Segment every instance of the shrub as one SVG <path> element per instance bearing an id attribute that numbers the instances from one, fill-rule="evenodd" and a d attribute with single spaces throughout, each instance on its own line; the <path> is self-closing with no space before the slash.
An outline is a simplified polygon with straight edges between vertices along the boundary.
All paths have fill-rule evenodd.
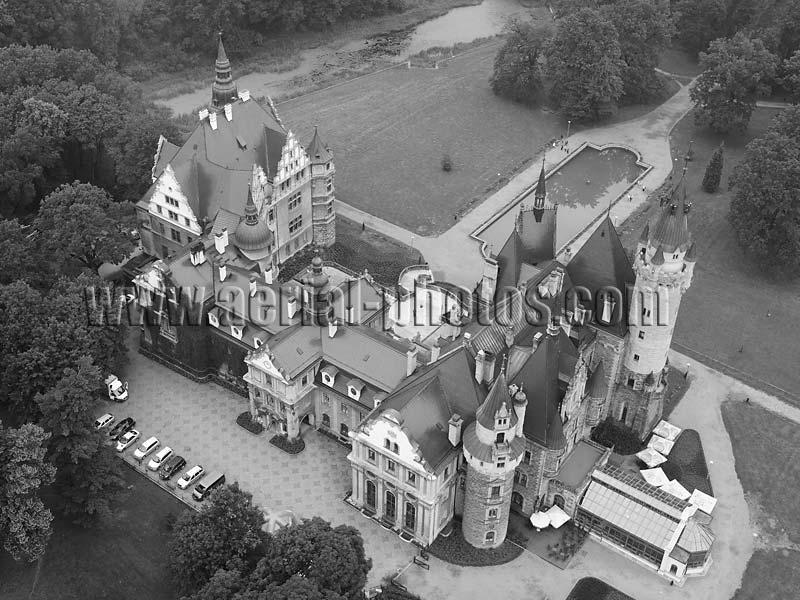
<path id="1" fill-rule="evenodd" d="M 260 423 L 253 420 L 249 411 L 245 411 L 238 416 L 236 421 L 238 425 L 251 432 L 251 433 L 258 434 L 262 433 L 264 430 L 264 426 Z"/>
<path id="2" fill-rule="evenodd" d="M 715 151 L 706 169 L 702 183 L 703 190 L 708 193 L 715 193 L 719 188 L 723 166 L 723 145 L 721 144 Z"/>
<path id="3" fill-rule="evenodd" d="M 613 447 L 615 452 L 622 455 L 627 455 L 634 454 L 642 449 L 644 445 L 637 435 L 633 430 L 609 417 L 592 430 L 591 439 L 600 444 L 607 447 Z"/>
<path id="4" fill-rule="evenodd" d="M 447 154 L 445 154 L 442 158 L 441 163 L 442 169 L 447 172 L 450 172 L 452 169 L 452 161 L 451 157 Z"/>
<path id="5" fill-rule="evenodd" d="M 270 439 L 270 443 L 287 453 L 292 454 L 298 454 L 305 448 L 305 444 L 302 438 L 299 438 L 295 440 L 289 440 L 287 436 L 279 434 Z"/>

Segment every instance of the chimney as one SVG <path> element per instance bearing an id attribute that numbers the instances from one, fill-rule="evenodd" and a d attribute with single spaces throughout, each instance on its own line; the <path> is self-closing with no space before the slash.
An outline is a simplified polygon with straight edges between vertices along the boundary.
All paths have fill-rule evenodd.
<path id="1" fill-rule="evenodd" d="M 212 130 L 217 130 L 217 114 L 213 112 L 212 111 L 209 115 L 209 123 Z"/>
<path id="2" fill-rule="evenodd" d="M 228 244 L 228 238 L 227 229 L 223 229 L 223 230 L 215 234 L 214 237 L 215 248 L 218 254 L 224 254 Z"/>
<path id="3" fill-rule="evenodd" d="M 485 365 L 486 360 L 485 351 L 481 349 L 477 354 L 475 358 L 475 372 L 474 376 L 477 383 L 481 383 L 484 381 Z"/>
<path id="4" fill-rule="evenodd" d="M 487 385 L 492 383 L 494 378 L 495 364 L 495 355 L 491 352 L 486 351 L 485 355 L 484 370 L 484 374 L 483 378 Z"/>
<path id="5" fill-rule="evenodd" d="M 453 414 L 449 420 L 448 438 L 452 446 L 454 447 L 458 446 L 461 442 L 463 419 L 457 414 Z"/>
<path id="6" fill-rule="evenodd" d="M 270 267 L 264 269 L 264 279 L 266 284 L 270 285 L 273 283 L 274 275 L 274 269 L 272 265 L 268 266 Z"/>
<path id="7" fill-rule="evenodd" d="M 417 350 L 415 346 L 407 351 L 407 363 L 406 376 L 409 376 L 413 374 L 417 367 Z"/>
<path id="8" fill-rule="evenodd" d="M 524 435 L 523 430 L 527 404 L 528 404 L 526 394 L 520 389 L 514 394 L 513 401 L 514 412 L 518 420 L 517 422 L 515 436 L 518 437 L 523 438 Z"/>
<path id="9" fill-rule="evenodd" d="M 558 336 L 560 329 L 560 327 L 555 317 L 552 317 L 548 323 L 547 330 L 547 334 L 551 336 Z"/>
<path id="10" fill-rule="evenodd" d="M 190 252 L 190 256 L 192 265 L 197 266 L 202 264 L 206 261 L 204 250 L 204 246 L 202 242 L 198 242 L 191 247 Z"/>
<path id="11" fill-rule="evenodd" d="M 505 343 L 508 348 L 511 348 L 514 344 L 514 332 L 513 327 L 507 326 L 504 333 Z"/>
<path id="12" fill-rule="evenodd" d="M 349 324 L 356 324 L 355 321 L 355 308 L 352 306 L 347 306 L 345 310 L 346 314 L 346 322 Z"/>
<path id="13" fill-rule="evenodd" d="M 232 105 L 227 103 L 224 107 L 224 114 L 227 121 L 232 121 Z"/>
<path id="14" fill-rule="evenodd" d="M 209 117 L 209 113 L 208 109 L 201 109 L 198 114 L 200 122 Z"/>
<path id="15" fill-rule="evenodd" d="M 544 337 L 543 333 L 541 332 L 537 332 L 533 337 L 532 347 L 532 351 L 535 352 L 538 347 L 543 339 Z"/>
<path id="16" fill-rule="evenodd" d="M 441 353 L 441 349 L 437 341 L 432 347 L 431 350 L 430 363 L 436 362 L 439 358 Z"/>
<path id="17" fill-rule="evenodd" d="M 226 280 L 227 274 L 227 265 L 221 262 L 217 264 L 219 273 L 219 278 L 221 282 Z"/>
<path id="18" fill-rule="evenodd" d="M 328 332 L 329 338 L 334 338 L 338 329 L 338 324 L 337 324 L 335 319 L 330 319 L 328 322 Z"/>
<path id="19" fill-rule="evenodd" d="M 256 296 L 255 295 L 257 291 L 257 281 L 255 277 L 251 277 L 249 281 L 249 293 L 250 297 Z"/>

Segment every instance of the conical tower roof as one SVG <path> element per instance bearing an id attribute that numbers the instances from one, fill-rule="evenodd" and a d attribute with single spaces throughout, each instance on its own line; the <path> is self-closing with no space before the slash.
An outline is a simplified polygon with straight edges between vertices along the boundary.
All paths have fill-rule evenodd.
<path id="1" fill-rule="evenodd" d="M 321 140 L 318 133 L 318 127 L 315 125 L 312 139 L 307 149 L 307 153 L 312 163 L 320 164 L 321 163 L 326 163 L 332 159 L 332 153 Z"/>
<path id="2" fill-rule="evenodd" d="M 697 255 L 696 247 L 696 243 L 693 241 L 690 247 L 685 256 L 685 262 L 696 262 L 696 253 Z"/>
<path id="3" fill-rule="evenodd" d="M 495 427 L 495 416 L 504 406 L 508 414 L 512 427 L 516 422 L 517 418 L 512 409 L 513 405 L 513 400 L 510 395 L 506 379 L 505 372 L 501 371 L 500 375 L 495 379 L 489 392 L 483 403 L 476 412 L 476 419 L 478 423 L 488 430 L 493 430 Z"/>
<path id="4" fill-rule="evenodd" d="M 652 260 L 652 264 L 658 266 L 664 264 L 665 260 L 663 246 L 660 244 Z"/>
<path id="5" fill-rule="evenodd" d="M 645 244 L 648 242 L 650 233 L 649 223 L 648 221 L 645 225 L 639 238 L 639 242 Z"/>
<path id="6" fill-rule="evenodd" d="M 231 68 L 222 40 L 222 32 L 219 32 L 217 56 L 215 63 L 215 79 L 212 85 L 212 106 L 216 108 L 220 108 L 238 98 L 238 93 L 236 84 L 232 77 Z"/>
<path id="7" fill-rule="evenodd" d="M 679 182 L 672 192 L 670 202 L 664 207 L 654 228 L 652 237 L 653 243 L 662 245 L 665 252 L 671 253 L 677 250 L 685 251 L 691 243 L 691 237 L 688 226 L 688 215 L 691 205 L 686 202 L 685 172 L 686 168 Z"/>
<path id="8" fill-rule="evenodd" d="M 535 189 L 534 196 L 536 202 L 535 206 L 542 208 L 544 207 L 544 201 L 546 197 L 546 183 L 545 164 L 545 160 L 543 156 L 542 164 L 537 185 Z"/>

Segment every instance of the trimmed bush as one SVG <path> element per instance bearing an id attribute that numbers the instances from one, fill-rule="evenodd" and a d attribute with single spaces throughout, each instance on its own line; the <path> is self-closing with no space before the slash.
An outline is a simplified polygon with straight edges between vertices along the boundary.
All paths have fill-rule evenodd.
<path id="1" fill-rule="evenodd" d="M 278 434 L 274 436 L 270 439 L 270 443 L 274 445 L 283 451 L 289 454 L 297 454 L 304 450 L 305 444 L 302 438 L 299 438 L 295 440 L 289 440 L 287 436 Z"/>
<path id="2" fill-rule="evenodd" d="M 715 151 L 706 169 L 702 183 L 703 190 L 708 193 L 715 193 L 719 188 L 723 166 L 723 145 L 720 145 Z"/>
<path id="3" fill-rule="evenodd" d="M 616 453 L 622 455 L 629 455 L 637 453 L 644 448 L 644 445 L 635 432 L 631 429 L 609 417 L 593 429 L 591 435 L 592 440 L 602 445 L 610 448 L 613 447 Z"/>
<path id="4" fill-rule="evenodd" d="M 251 415 L 249 411 L 245 411 L 238 416 L 236 421 L 238 425 L 245 429 L 254 434 L 261 434 L 264 430 L 264 426 L 260 423 L 252 420 Z"/>

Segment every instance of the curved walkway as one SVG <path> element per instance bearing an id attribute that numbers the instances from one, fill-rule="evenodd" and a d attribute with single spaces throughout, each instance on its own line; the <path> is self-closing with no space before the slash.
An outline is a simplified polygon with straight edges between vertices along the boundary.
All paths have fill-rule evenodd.
<path id="1" fill-rule="evenodd" d="M 460 598 L 499 597 L 539 600 L 565 598 L 578 579 L 590 576 L 598 577 L 638 600 L 664 599 L 687 600 L 729 600 L 738 588 L 748 561 L 754 550 L 754 538 L 743 490 L 736 474 L 731 442 L 721 417 L 721 403 L 746 397 L 799 423 L 800 411 L 712 369 L 707 368 L 676 352 L 671 352 L 670 361 L 677 365 L 690 365 L 690 386 L 669 420 L 682 428 L 693 428 L 700 434 L 714 491 L 718 499 L 712 526 L 716 539 L 712 555 L 714 561 L 706 577 L 689 579 L 682 588 L 670 586 L 667 581 L 593 541 L 588 541 L 566 570 L 562 571 L 537 557 L 526 553 L 511 563 L 499 567 L 471 568 L 457 567 L 432 558 L 430 572 L 412 566 L 401 579 L 410 590 L 424 598 Z"/>
<path id="2" fill-rule="evenodd" d="M 528 168 L 517 175 L 505 186 L 489 197 L 443 234 L 435 237 L 423 237 L 340 201 L 336 207 L 339 214 L 412 246 L 423 253 L 437 278 L 472 289 L 481 277 L 483 269 L 483 261 L 478 243 L 469 237 L 471 233 L 496 213 L 516 200 L 519 195 L 534 183 L 539 174 L 540 160 L 536 159 Z M 577 149 L 587 141 L 597 145 L 618 144 L 634 148 L 639 152 L 643 161 L 653 167 L 642 180 L 645 189 L 638 188 L 632 191 L 634 202 L 619 202 L 611 211 L 612 218 L 621 222 L 645 200 L 649 192 L 663 184 L 673 169 L 668 136 L 673 128 L 688 112 L 693 105 L 689 97 L 689 85 L 683 85 L 680 90 L 656 109 L 637 119 L 575 133 L 568 138 L 570 148 Z M 546 163 L 548 170 L 567 156 L 563 151 L 555 150 L 547 154 Z M 571 249 L 575 253 L 588 237 L 587 233 L 573 241 Z"/>

